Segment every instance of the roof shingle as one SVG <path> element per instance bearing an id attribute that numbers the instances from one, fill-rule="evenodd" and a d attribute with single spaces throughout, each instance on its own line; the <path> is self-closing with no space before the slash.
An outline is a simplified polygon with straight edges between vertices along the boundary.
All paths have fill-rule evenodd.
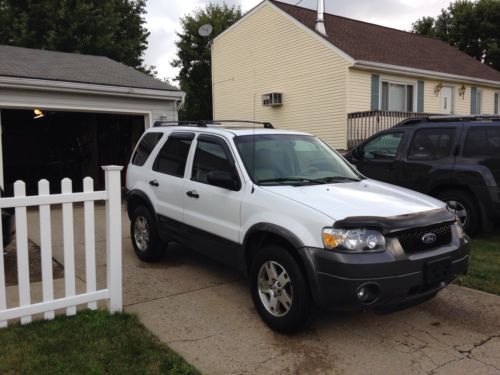
<path id="1" fill-rule="evenodd" d="M 106 57 L 71 53 L 67 53 L 0 45 L 0 76 L 27 78 L 60 81 L 96 84 L 102 85 L 149 89 L 175 91 L 179 89 Z"/>
<path id="2" fill-rule="evenodd" d="M 469 77 L 500 82 L 500 72 L 482 63 L 444 42 L 438 39 L 377 25 L 325 13 L 325 26 L 327 34 L 324 38 L 356 60 L 361 60 L 413 68 Z M 317 16 L 316 11 L 279 2 L 275 0 L 270 0 L 270 2 L 309 28 L 314 30 Z"/>

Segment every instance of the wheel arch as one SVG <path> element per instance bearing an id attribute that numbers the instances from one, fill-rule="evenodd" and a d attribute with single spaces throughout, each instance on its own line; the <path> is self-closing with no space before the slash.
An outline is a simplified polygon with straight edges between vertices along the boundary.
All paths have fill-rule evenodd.
<path id="1" fill-rule="evenodd" d="M 130 219 L 132 214 L 137 207 L 141 205 L 147 207 L 151 214 L 156 218 L 155 210 L 152 203 L 147 195 L 143 192 L 139 190 L 133 190 L 128 192 L 127 197 L 127 212 Z"/>
<path id="2" fill-rule="evenodd" d="M 268 244 L 275 244 L 283 247 L 293 256 L 304 273 L 308 286 L 309 290 L 314 301 L 318 301 L 318 287 L 316 279 L 316 274 L 313 261 L 306 250 L 306 247 L 299 237 L 289 230 L 275 224 L 269 223 L 259 223 L 252 226 L 247 232 L 244 238 L 243 245 L 244 252 L 245 272 L 248 275 L 253 257 L 259 249 Z"/>

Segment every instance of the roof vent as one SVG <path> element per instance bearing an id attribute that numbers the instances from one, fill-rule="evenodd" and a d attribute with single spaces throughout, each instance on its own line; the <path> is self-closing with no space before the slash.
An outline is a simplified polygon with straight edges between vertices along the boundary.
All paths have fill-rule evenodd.
<path id="1" fill-rule="evenodd" d="M 315 28 L 316 31 L 321 34 L 325 36 L 327 35 L 324 23 L 324 11 L 325 7 L 324 4 L 324 0 L 317 0 L 317 18 Z"/>

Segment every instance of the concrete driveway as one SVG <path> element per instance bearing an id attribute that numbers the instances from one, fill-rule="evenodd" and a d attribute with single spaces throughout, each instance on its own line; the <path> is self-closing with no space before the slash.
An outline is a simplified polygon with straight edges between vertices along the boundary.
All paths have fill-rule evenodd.
<path id="1" fill-rule="evenodd" d="M 237 273 L 177 245 L 172 245 L 165 260 L 152 264 L 141 263 L 135 256 L 130 241 L 127 215 L 123 210 L 123 266 L 125 311 L 137 314 L 142 322 L 161 340 L 206 374 L 404 374 L 500 374 L 500 297 L 452 285 L 439 294 L 436 298 L 417 307 L 389 315 L 320 313 L 317 319 L 307 331 L 293 336 L 286 336 L 272 332 L 262 322 L 253 307 L 246 283 Z M 104 210 L 98 208 L 96 220 L 99 284 L 105 281 Z M 77 243 L 76 269 L 80 281 L 85 281 L 81 227 L 78 210 L 75 211 L 75 239 Z M 54 256 L 62 263 L 61 235 L 56 229 L 54 235 Z M 30 237 L 35 243 L 38 239 L 36 214 L 30 213 Z M 53 210 L 54 224 L 58 219 L 59 211 Z"/>

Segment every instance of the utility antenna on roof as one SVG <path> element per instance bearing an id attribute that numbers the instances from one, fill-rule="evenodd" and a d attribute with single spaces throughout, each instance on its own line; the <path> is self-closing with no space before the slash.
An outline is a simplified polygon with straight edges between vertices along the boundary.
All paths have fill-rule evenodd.
<path id="1" fill-rule="evenodd" d="M 316 31 L 321 34 L 325 36 L 327 35 L 324 23 L 324 11 L 325 9 L 324 0 L 317 0 L 317 18 L 315 28 Z"/>

